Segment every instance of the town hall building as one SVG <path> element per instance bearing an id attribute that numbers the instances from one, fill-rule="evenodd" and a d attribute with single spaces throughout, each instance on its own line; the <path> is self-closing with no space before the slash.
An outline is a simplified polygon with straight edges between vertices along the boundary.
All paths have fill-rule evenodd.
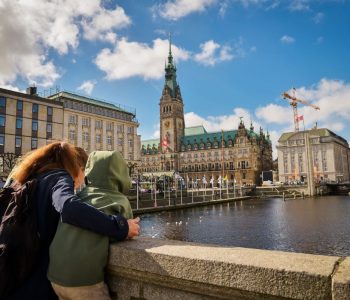
<path id="1" fill-rule="evenodd" d="M 214 132 L 207 132 L 204 126 L 186 127 L 184 117 L 184 103 L 180 88 L 177 82 L 176 73 L 176 67 L 174 63 L 170 43 L 168 59 L 165 69 L 165 82 L 159 104 L 160 114 L 160 138 L 141 141 L 141 162 L 137 167 L 138 173 L 145 176 L 156 176 L 177 174 L 192 181 L 204 178 L 209 179 L 227 178 L 229 182 L 235 181 L 241 184 L 258 184 L 262 181 L 260 176 L 263 171 L 272 169 L 272 147 L 268 132 L 265 134 L 261 128 L 257 134 L 252 124 L 247 128 L 242 120 L 237 124 L 238 128 L 234 130 Z"/>

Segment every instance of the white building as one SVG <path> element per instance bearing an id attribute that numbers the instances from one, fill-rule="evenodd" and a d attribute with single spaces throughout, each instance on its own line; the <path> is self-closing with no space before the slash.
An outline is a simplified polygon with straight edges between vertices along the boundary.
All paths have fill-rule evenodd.
<path id="1" fill-rule="evenodd" d="M 278 149 L 278 160 L 279 180 L 282 182 L 299 180 L 303 181 L 307 181 L 307 176 L 308 168 L 306 150 L 306 133 L 308 133 L 310 140 L 310 156 L 313 174 L 316 181 L 349 181 L 349 167 L 350 151 L 348 142 L 343 138 L 337 135 L 333 132 L 325 128 L 304 131 L 283 133 L 278 142 L 277 151 Z"/>

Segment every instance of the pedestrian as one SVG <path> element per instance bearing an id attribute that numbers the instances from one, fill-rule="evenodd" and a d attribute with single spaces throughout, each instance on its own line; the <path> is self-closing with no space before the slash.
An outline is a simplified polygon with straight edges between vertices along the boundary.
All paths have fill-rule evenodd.
<path id="1" fill-rule="evenodd" d="M 60 222 L 53 241 L 50 247 L 50 261 L 48 271 L 48 277 L 57 295 L 63 300 L 90 300 L 88 299 L 110 300 L 109 292 L 104 280 L 104 273 L 108 258 L 110 238 L 102 235 Z M 84 202 L 94 206 L 107 214 L 122 214 L 126 219 L 131 219 L 133 215 L 129 200 L 124 194 L 128 192 L 131 186 L 131 181 L 129 175 L 127 164 L 118 151 L 94 151 L 89 156 L 85 171 L 87 186 L 77 196 Z"/>
<path id="2" fill-rule="evenodd" d="M 47 277 L 47 270 L 49 262 L 49 247 L 54 237 L 59 220 L 66 223 L 102 234 L 118 240 L 124 240 L 128 235 L 136 235 L 140 227 L 132 220 L 127 220 L 120 214 L 109 216 L 82 201 L 74 194 L 74 189 L 80 186 L 84 177 L 82 173 L 83 166 L 82 161 L 86 161 L 74 146 L 65 142 L 55 142 L 31 152 L 23 158 L 12 173 L 11 177 L 16 184 L 23 184 L 31 178 L 37 178 L 38 181 L 34 196 L 37 202 L 36 208 L 38 231 L 40 242 L 37 259 L 35 266 L 28 279 L 9 296 L 5 300 L 39 299 L 44 300 L 57 298 Z"/>

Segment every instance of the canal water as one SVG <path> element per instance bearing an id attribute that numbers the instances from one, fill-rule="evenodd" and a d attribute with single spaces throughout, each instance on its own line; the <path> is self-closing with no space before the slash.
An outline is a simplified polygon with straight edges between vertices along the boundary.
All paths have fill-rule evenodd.
<path id="1" fill-rule="evenodd" d="M 279 198 L 262 200 L 256 199 L 186 209 L 141 215 L 141 236 L 150 236 L 156 238 L 177 240 L 231 246 L 299 252 L 317 254 L 344 256 L 350 256 L 350 196 L 328 196 L 324 197 L 301 199 L 289 199 L 285 201 Z"/>

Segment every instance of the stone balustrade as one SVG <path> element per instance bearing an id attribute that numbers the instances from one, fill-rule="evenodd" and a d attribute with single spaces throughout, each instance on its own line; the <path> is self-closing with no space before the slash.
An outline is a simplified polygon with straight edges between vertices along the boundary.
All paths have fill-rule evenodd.
<path id="1" fill-rule="evenodd" d="M 277 251 L 199 244 L 170 240 L 163 240 L 140 237 L 139 238 L 111 245 L 109 263 L 107 269 L 109 286 L 113 294 L 113 299 L 123 300 L 150 299 L 195 299 L 239 299 L 331 299 L 335 300 L 350 299 L 350 258 Z"/>

